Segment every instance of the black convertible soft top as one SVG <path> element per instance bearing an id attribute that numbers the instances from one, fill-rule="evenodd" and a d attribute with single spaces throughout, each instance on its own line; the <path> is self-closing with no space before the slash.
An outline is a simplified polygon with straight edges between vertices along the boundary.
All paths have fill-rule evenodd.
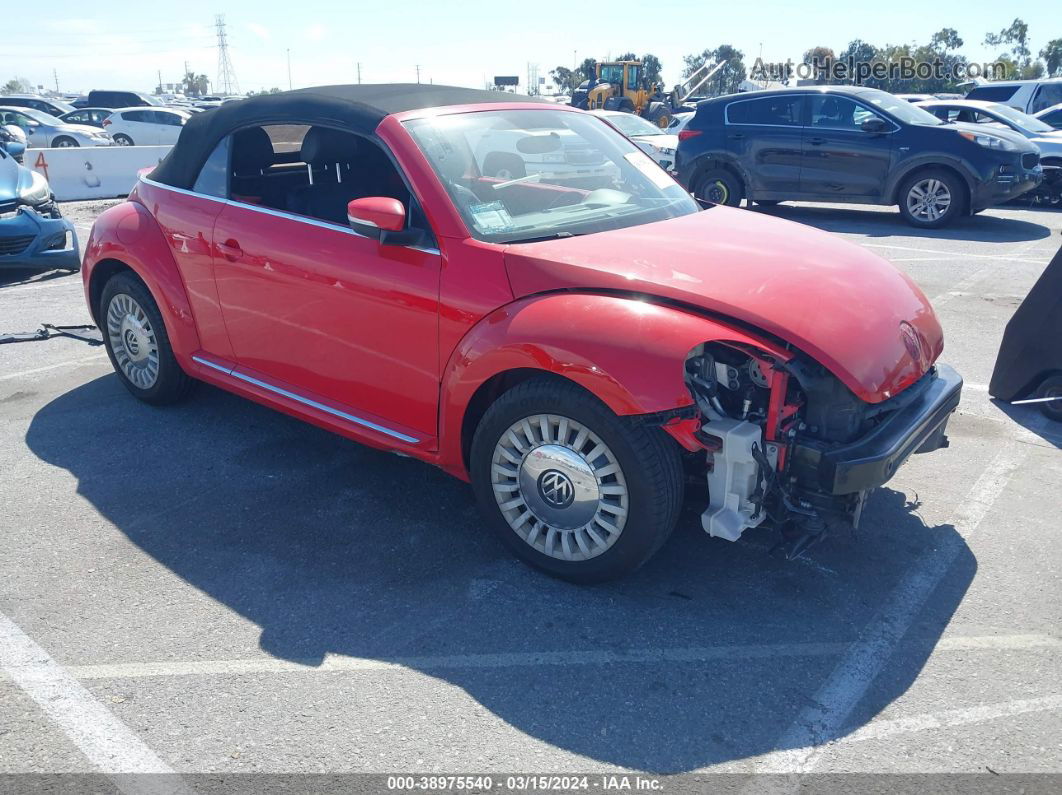
<path id="1" fill-rule="evenodd" d="M 193 115 L 182 130 L 177 144 L 150 174 L 151 179 L 177 188 L 191 189 L 203 164 L 221 139 L 238 128 L 264 124 L 314 124 L 338 126 L 369 136 L 387 115 L 405 111 L 462 104 L 538 101 L 534 98 L 503 92 L 424 84 L 361 84 L 313 87 L 275 94 L 266 94 L 226 103 L 217 108 Z"/>

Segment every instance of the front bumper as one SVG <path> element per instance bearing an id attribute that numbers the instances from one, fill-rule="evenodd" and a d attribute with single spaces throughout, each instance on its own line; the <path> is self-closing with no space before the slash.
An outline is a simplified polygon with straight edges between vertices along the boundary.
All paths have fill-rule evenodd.
<path id="1" fill-rule="evenodd" d="M 11 268 L 33 268 L 50 269 L 54 268 L 76 270 L 80 269 L 80 255 L 76 233 L 72 223 L 55 212 L 55 217 L 40 214 L 29 208 L 23 206 L 12 212 L 0 214 L 0 269 Z"/>
<path id="2" fill-rule="evenodd" d="M 1005 162 L 1000 163 L 991 173 L 981 175 L 981 181 L 975 185 L 971 200 L 972 210 L 979 210 L 1008 202 L 1038 187 L 1044 179 L 1044 170 L 1038 163 L 1032 167 L 1024 167 L 1021 156 L 1013 156 Z"/>
<path id="3" fill-rule="evenodd" d="M 793 453 L 793 465 L 805 487 L 812 486 L 821 493 L 840 495 L 857 493 L 885 484 L 912 453 L 929 452 L 947 444 L 944 433 L 949 416 L 959 404 L 963 382 L 961 376 L 950 366 L 938 363 L 929 381 L 916 397 L 891 414 L 865 436 L 853 442 L 838 446 L 814 442 L 796 443 Z"/>

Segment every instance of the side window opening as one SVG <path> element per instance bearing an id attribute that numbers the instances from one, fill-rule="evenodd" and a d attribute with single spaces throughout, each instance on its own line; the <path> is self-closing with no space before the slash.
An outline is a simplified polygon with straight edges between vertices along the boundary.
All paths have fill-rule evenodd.
<path id="1" fill-rule="evenodd" d="M 347 204 L 353 199 L 385 195 L 400 200 L 407 209 L 407 225 L 431 233 L 426 218 L 392 160 L 380 145 L 370 139 L 336 128 L 302 125 L 267 125 L 242 129 L 231 136 L 231 152 L 222 155 L 218 146 L 199 176 L 205 180 L 211 161 L 226 162 L 227 196 L 236 201 L 283 211 L 347 227 Z"/>

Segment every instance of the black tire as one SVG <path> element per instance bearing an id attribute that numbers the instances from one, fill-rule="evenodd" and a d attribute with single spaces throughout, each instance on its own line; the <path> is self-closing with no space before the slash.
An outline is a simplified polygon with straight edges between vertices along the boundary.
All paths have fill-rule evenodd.
<path id="1" fill-rule="evenodd" d="M 1051 397 L 1057 397 L 1061 399 L 1039 404 L 1041 412 L 1048 418 L 1056 422 L 1062 423 L 1062 374 L 1050 376 L 1044 380 L 1037 390 L 1036 397 L 1040 398 Z"/>
<path id="2" fill-rule="evenodd" d="M 960 179 L 956 174 L 944 169 L 934 168 L 919 171 L 905 179 L 901 185 L 898 194 L 898 207 L 905 221 L 918 228 L 939 228 L 951 223 L 965 213 L 965 191 Z M 930 209 L 921 210 L 917 207 L 918 197 L 913 191 L 918 188 L 923 195 L 927 194 L 926 183 L 933 184 L 933 180 L 942 185 L 948 199 L 947 207 L 934 218 Z M 934 189 L 941 196 L 939 187 Z M 914 202 L 915 208 L 911 209 Z"/>
<path id="3" fill-rule="evenodd" d="M 526 167 L 524 161 L 514 154 L 493 152 L 487 155 L 484 161 L 483 168 L 484 176 L 505 179 L 514 179 L 526 176 Z"/>
<path id="4" fill-rule="evenodd" d="M 732 172 L 726 169 L 711 169 L 698 179 L 694 192 L 697 198 L 704 202 L 735 207 L 739 206 L 744 196 L 744 186 L 740 179 Z"/>
<path id="5" fill-rule="evenodd" d="M 56 137 L 52 142 L 52 148 L 60 148 L 79 147 L 79 143 L 74 139 L 68 136 L 61 136 Z"/>
<path id="6" fill-rule="evenodd" d="M 645 427 L 630 419 L 617 417 L 603 403 L 573 384 L 558 378 L 533 378 L 512 388 L 490 406 L 476 429 L 471 448 L 471 478 L 480 508 L 493 531 L 520 559 L 556 577 L 578 583 L 599 582 L 623 576 L 639 568 L 663 545 L 675 526 L 682 503 L 684 482 L 678 448 L 662 429 Z M 512 528 L 501 510 L 492 479 L 496 449 L 515 422 L 537 415 L 548 415 L 581 424 L 606 445 L 618 466 L 627 491 L 627 517 L 611 546 L 581 561 L 563 560 L 538 549 Z M 526 453 L 515 471 L 523 473 L 529 459 Z M 544 525 L 533 512 L 528 525 Z M 614 474 L 596 480 L 606 486 Z M 539 476 L 537 489 L 542 489 L 542 479 L 551 469 Z"/>
<path id="7" fill-rule="evenodd" d="M 198 382 L 184 372 L 174 356 L 162 317 L 152 295 L 140 279 L 128 272 L 120 272 L 109 279 L 103 288 L 98 315 L 102 334 L 108 356 L 123 385 L 137 398 L 149 404 L 158 405 L 172 404 L 186 399 Z M 153 333 L 158 362 L 154 382 L 146 385 L 136 383 L 127 375 L 119 361 L 119 354 L 115 349 L 116 344 L 121 344 L 121 327 L 114 323 L 111 316 L 112 302 L 121 297 L 131 298 L 142 310 L 148 321 L 148 329 Z M 120 338 L 117 343 L 112 336 Z"/>
<path id="8" fill-rule="evenodd" d="M 671 124 L 672 116 L 667 106 L 663 103 L 651 103 L 645 118 L 661 129 L 665 129 Z"/>
<path id="9" fill-rule="evenodd" d="M 113 136 L 115 144 L 123 146 L 131 146 L 135 145 L 133 139 L 127 135 L 122 133 L 120 133 Z"/>

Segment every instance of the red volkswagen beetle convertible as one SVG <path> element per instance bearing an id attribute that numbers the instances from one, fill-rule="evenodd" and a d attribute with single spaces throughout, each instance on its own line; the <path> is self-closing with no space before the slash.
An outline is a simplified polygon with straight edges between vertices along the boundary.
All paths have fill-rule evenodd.
<path id="1" fill-rule="evenodd" d="M 559 577 L 590 582 L 622 575 L 645 562 L 671 533 L 686 492 L 704 506 L 703 527 L 711 535 L 735 541 L 748 528 L 778 528 L 789 554 L 798 554 L 836 522 L 857 523 L 866 493 L 889 479 L 910 454 L 945 446 L 945 424 L 960 400 L 961 378 L 937 359 L 943 347 L 941 328 L 924 294 L 890 264 L 854 245 L 804 226 L 724 207 L 702 208 L 636 146 L 589 114 L 551 103 L 515 102 L 500 93 L 417 85 L 318 87 L 234 102 L 191 118 L 169 156 L 93 226 L 83 270 L 88 303 L 103 332 L 112 364 L 131 394 L 156 405 L 180 400 L 203 380 L 370 445 L 421 459 L 471 482 L 489 524 L 519 557 Z"/>

